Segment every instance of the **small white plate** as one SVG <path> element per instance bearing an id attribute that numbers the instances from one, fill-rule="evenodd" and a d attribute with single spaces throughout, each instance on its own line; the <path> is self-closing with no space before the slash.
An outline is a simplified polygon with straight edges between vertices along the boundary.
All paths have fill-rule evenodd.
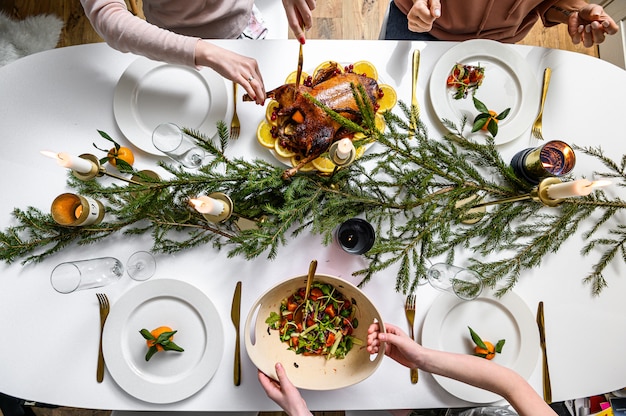
<path id="1" fill-rule="evenodd" d="M 114 115 L 119 128 L 129 141 L 138 148 L 153 155 L 163 155 L 152 145 L 152 132 L 157 125 L 164 123 L 171 122 L 179 126 L 197 130 L 212 138 L 217 132 L 216 122 L 225 120 L 228 107 L 228 98 L 225 80 L 213 70 L 206 68 L 199 70 L 189 67 L 154 61 L 141 57 L 134 61 L 121 76 L 115 89 L 113 105 Z"/>
<path id="2" fill-rule="evenodd" d="M 220 317 L 214 305 L 204 293 L 188 283 L 167 279 L 159 279 L 141 283 L 124 294 L 112 307 L 106 322 L 103 337 L 103 350 L 106 364 L 110 374 L 120 387 L 134 397 L 150 403 L 173 403 L 193 395 L 206 385 L 216 372 L 223 355 L 223 330 Z M 186 351 L 182 352 L 158 352 L 148 361 L 144 361 L 148 346 L 139 331 L 144 328 L 150 330 L 166 325 L 177 331 L 173 340 Z"/>
<path id="3" fill-rule="evenodd" d="M 539 110 L 540 90 L 537 80 L 528 64 L 520 55 L 507 45 L 492 40 L 469 40 L 452 47 L 438 60 L 431 75 L 429 86 L 429 93 L 434 110 L 439 120 L 447 119 L 459 126 L 462 116 L 467 116 L 469 128 L 478 112 L 474 107 L 471 91 L 466 98 L 457 100 L 453 98 L 454 90 L 447 87 L 446 81 L 454 65 L 458 63 L 466 65 L 479 65 L 485 68 L 485 76 L 482 84 L 476 91 L 475 97 L 484 103 L 489 109 L 500 113 L 507 108 L 511 109 L 509 115 L 498 123 L 499 130 L 494 140 L 496 144 L 503 144 L 516 139 L 529 130 Z M 470 136 L 476 139 L 484 139 L 489 135 L 485 132 L 479 131 Z"/>
<path id="4" fill-rule="evenodd" d="M 422 345 L 432 349 L 463 354 L 473 354 L 474 346 L 470 336 L 468 325 L 484 340 L 488 340 L 494 344 L 502 338 L 506 341 L 502 351 L 492 360 L 499 364 L 512 369 L 526 380 L 535 369 L 539 353 L 539 338 L 537 326 L 533 315 L 522 299 L 516 293 L 510 292 L 498 299 L 484 295 L 474 300 L 464 301 L 452 295 L 445 293 L 436 298 L 425 319 L 422 331 Z M 433 375 L 436 381 L 451 394 L 463 400 L 475 403 L 490 403 L 503 399 L 498 395 L 443 376 Z"/>

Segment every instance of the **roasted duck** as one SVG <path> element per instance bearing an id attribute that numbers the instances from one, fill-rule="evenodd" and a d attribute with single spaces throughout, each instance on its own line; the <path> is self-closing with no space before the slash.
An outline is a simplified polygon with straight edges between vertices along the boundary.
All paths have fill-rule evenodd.
<path id="1" fill-rule="evenodd" d="M 285 179 L 292 177 L 301 167 L 318 157 L 327 150 L 333 142 L 354 133 L 345 130 L 324 111 L 305 95 L 307 93 L 342 116 L 358 124 L 363 120 L 357 104 L 355 100 L 351 84 L 363 86 L 373 107 L 377 107 L 377 97 L 379 93 L 379 87 L 377 81 L 366 76 L 353 73 L 340 71 L 337 63 L 331 62 L 328 66 L 316 73 L 309 83 L 296 87 L 295 83 L 283 85 L 267 93 L 268 97 L 280 103 L 276 113 L 278 117 L 275 133 L 282 146 L 296 153 L 301 156 L 300 162 L 295 166 L 285 171 L 283 175 Z M 251 101 L 250 97 L 244 96 L 244 101 Z"/>

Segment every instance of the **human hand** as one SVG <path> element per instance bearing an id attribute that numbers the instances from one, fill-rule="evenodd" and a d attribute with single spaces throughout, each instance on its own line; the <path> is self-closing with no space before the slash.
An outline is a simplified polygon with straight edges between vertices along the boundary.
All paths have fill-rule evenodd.
<path id="1" fill-rule="evenodd" d="M 312 26 L 312 10 L 314 10 L 316 6 L 316 0 L 282 0 L 288 20 L 288 23 L 296 38 L 301 44 L 305 44 L 305 36 L 304 29 L 309 30 Z"/>
<path id="2" fill-rule="evenodd" d="M 441 16 L 441 5 L 440 0 L 416 0 L 407 15 L 408 21 L 408 29 L 414 32 L 429 32 L 432 28 L 433 23 L 437 18 Z"/>
<path id="3" fill-rule="evenodd" d="M 239 84 L 243 87 L 250 97 L 254 97 L 255 102 L 261 106 L 264 102 L 266 97 L 264 84 L 262 76 L 256 60 L 252 58 L 244 56 L 217 46 L 207 41 L 199 40 L 196 47 L 195 54 L 195 61 L 196 65 L 209 67 L 218 72 L 221 76 Z"/>
<path id="4" fill-rule="evenodd" d="M 587 4 L 578 11 L 571 14 L 568 20 L 568 31 L 574 44 L 578 44 L 582 42 L 585 47 L 589 47 L 604 42 L 606 34 L 611 35 L 617 33 L 618 27 L 614 20 L 605 12 L 602 6 L 595 4 Z"/>
<path id="5" fill-rule="evenodd" d="M 386 333 L 380 331 L 380 327 L 378 323 L 372 323 L 368 329 L 367 349 L 370 354 L 378 353 L 382 343 L 385 342 L 385 354 L 399 363 L 409 368 L 417 368 L 419 353 L 421 346 L 415 342 L 404 332 L 398 327 L 391 324 L 385 323 Z"/>
<path id="6" fill-rule="evenodd" d="M 291 382 L 287 376 L 284 368 L 281 363 L 276 363 L 275 368 L 278 378 L 278 382 L 269 377 L 259 370 L 258 373 L 258 378 L 261 385 L 270 399 L 277 403 L 285 412 L 291 416 L 308 415 L 312 415 L 308 409 L 305 401 L 302 397 L 299 391 Z"/>

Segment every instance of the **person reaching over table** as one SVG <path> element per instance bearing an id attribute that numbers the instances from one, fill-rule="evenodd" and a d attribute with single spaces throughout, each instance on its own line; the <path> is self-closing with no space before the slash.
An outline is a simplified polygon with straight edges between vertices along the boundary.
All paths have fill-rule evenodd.
<path id="1" fill-rule="evenodd" d="M 404 366 L 455 379 L 470 385 L 496 393 L 508 401 L 520 416 L 557 415 L 524 379 L 512 370 L 485 359 L 471 355 L 444 352 L 428 349 L 415 342 L 397 326 L 385 323 L 386 333 L 381 332 L 378 323 L 373 323 L 368 329 L 367 349 L 372 354 L 377 354 L 383 342 L 385 354 Z M 259 381 L 269 397 L 291 416 L 310 414 L 305 402 L 297 388 L 290 382 L 282 365 L 278 362 L 275 369 L 279 381 L 275 381 L 260 371 L 258 373 Z"/>
<path id="2" fill-rule="evenodd" d="M 130 52 L 168 63 L 200 67 L 205 66 L 213 69 L 224 77 L 241 85 L 257 104 L 263 104 L 265 97 L 265 89 L 262 76 L 256 60 L 219 47 L 203 39 L 254 38 L 263 38 L 267 29 L 263 25 L 262 19 L 252 0 L 233 0 L 229 1 L 211 0 L 199 2 L 195 0 L 143 0 L 143 9 L 146 20 L 136 16 L 129 12 L 124 0 L 80 0 L 86 15 L 97 33 L 112 47 L 123 52 Z M 315 7 L 315 0 L 282 0 L 291 27 L 298 40 L 303 44 L 305 40 L 303 29 L 311 28 L 312 17 L 311 12 Z"/>
<path id="3" fill-rule="evenodd" d="M 387 23 L 383 29 L 385 39 L 404 40 L 429 40 L 462 41 L 472 39 L 489 39 L 512 44 L 523 39 L 540 18 L 546 27 L 562 24 L 568 25 L 568 32 L 574 44 L 582 43 L 586 48 L 603 42 L 606 36 L 617 33 L 618 27 L 614 20 L 605 12 L 602 6 L 588 3 L 584 0 L 445 0 L 393 0 L 390 5 Z"/>

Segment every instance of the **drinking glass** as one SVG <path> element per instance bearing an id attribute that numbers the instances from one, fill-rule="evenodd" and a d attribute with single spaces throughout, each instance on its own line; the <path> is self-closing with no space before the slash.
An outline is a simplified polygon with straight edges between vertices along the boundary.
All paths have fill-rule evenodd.
<path id="1" fill-rule="evenodd" d="M 436 289 L 454 294 L 463 300 L 473 300 L 481 294 L 483 287 L 483 282 L 481 276 L 477 273 L 471 270 L 444 263 L 436 263 L 429 268 L 426 274 L 429 283 Z"/>
<path id="2" fill-rule="evenodd" d="M 160 151 L 173 160 L 188 168 L 192 169 L 199 168 L 202 164 L 203 160 L 206 156 L 205 151 L 195 143 L 195 139 L 186 134 L 180 127 L 173 123 L 164 123 L 157 126 L 154 130 L 152 136 L 153 145 Z"/>
<path id="3" fill-rule="evenodd" d="M 352 218 L 342 223 L 338 228 L 336 234 L 337 241 L 343 250 L 352 254 L 363 254 L 370 250 L 375 241 L 375 232 L 371 224 L 364 220 L 359 218 Z"/>
<path id="4" fill-rule="evenodd" d="M 124 270 L 124 266 L 118 259 L 111 257 L 103 257 L 91 259 L 73 261 L 61 263 L 54 268 L 51 274 L 50 279 L 52 285 L 55 290 L 60 293 L 67 294 L 79 290 L 101 287 L 115 282 L 119 280 L 123 274 Z"/>
<path id="5" fill-rule="evenodd" d="M 128 275 L 134 280 L 139 281 L 143 281 L 148 279 L 154 275 L 156 268 L 156 262 L 151 253 L 144 251 L 139 251 L 132 254 L 127 261 L 126 268 Z"/>

